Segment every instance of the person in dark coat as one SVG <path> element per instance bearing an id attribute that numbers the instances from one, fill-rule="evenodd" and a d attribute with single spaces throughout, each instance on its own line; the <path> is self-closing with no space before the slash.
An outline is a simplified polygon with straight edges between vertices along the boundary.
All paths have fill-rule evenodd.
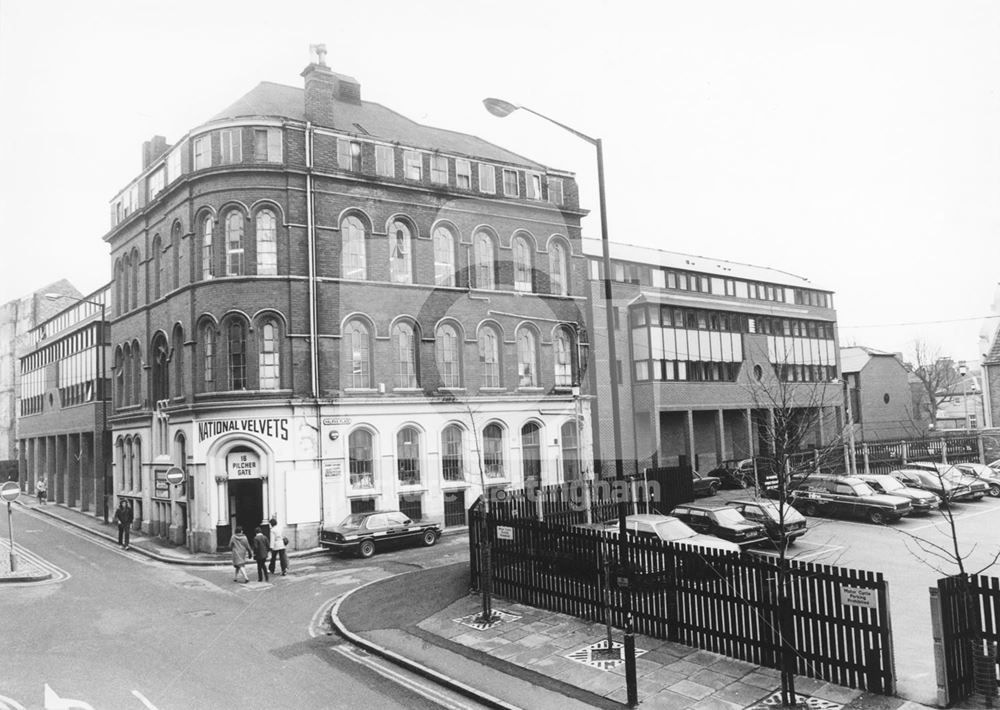
<path id="1" fill-rule="evenodd" d="M 267 565 L 267 558 L 269 550 L 268 538 L 263 534 L 262 527 L 257 526 L 255 530 L 255 536 L 253 542 L 253 550 L 254 558 L 257 564 L 258 581 L 269 581 Z"/>
<path id="2" fill-rule="evenodd" d="M 128 550 L 130 545 L 130 530 L 134 519 L 134 515 L 132 509 L 126 500 L 122 498 L 114 515 L 114 519 L 118 527 L 118 543 L 123 549 Z"/>
<path id="3" fill-rule="evenodd" d="M 245 566 L 249 558 L 252 558 L 253 554 L 250 544 L 241 526 L 236 526 L 235 532 L 231 538 L 229 543 L 232 555 L 232 563 L 234 567 L 234 582 L 239 580 L 241 574 L 243 578 L 243 583 L 248 583 L 249 579 L 245 570 Z"/>

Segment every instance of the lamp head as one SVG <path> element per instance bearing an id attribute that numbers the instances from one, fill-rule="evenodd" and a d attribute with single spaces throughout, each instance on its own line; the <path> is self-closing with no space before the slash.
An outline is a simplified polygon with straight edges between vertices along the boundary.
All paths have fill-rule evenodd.
<path id="1" fill-rule="evenodd" d="M 507 116 L 518 109 L 519 107 L 511 103 L 501 99 L 495 98 L 485 98 L 483 103 L 488 112 L 495 116 L 502 118 Z"/>

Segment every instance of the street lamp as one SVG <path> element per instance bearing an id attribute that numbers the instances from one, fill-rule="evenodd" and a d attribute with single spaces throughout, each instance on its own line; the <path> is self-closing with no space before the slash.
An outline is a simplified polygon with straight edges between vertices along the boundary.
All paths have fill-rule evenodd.
<path id="1" fill-rule="evenodd" d="M 487 111 L 495 116 L 503 118 L 518 110 L 523 110 L 563 129 L 592 145 L 596 149 L 602 251 L 604 295 L 608 344 L 609 367 L 611 376 L 611 400 L 615 470 L 615 478 L 621 492 L 624 488 L 624 478 L 622 452 L 622 441 L 619 400 L 618 363 L 614 330 L 614 318 L 608 233 L 602 139 L 594 138 L 534 110 L 496 98 L 485 98 L 483 103 Z M 634 707 L 638 704 L 635 672 L 634 649 L 629 654 L 629 646 L 634 643 L 629 594 L 625 594 L 626 638 L 626 675 L 629 707 Z M 619 561 L 624 566 L 627 561 L 627 503 L 620 494 L 618 505 L 619 531 Z"/>
<path id="2" fill-rule="evenodd" d="M 111 494 L 106 464 L 108 453 L 104 444 L 105 434 L 107 430 L 107 415 L 105 383 L 106 377 L 106 335 L 105 331 L 106 315 L 106 305 L 103 298 L 100 302 L 58 293 L 47 293 L 43 296 L 49 300 L 69 299 L 76 302 L 99 306 L 100 310 L 100 321 L 99 326 L 95 331 L 95 366 L 94 401 L 101 406 L 101 426 L 100 430 L 101 454 L 100 468 L 103 481 L 103 517 L 105 525 L 109 523 L 109 499 Z"/>
<path id="3" fill-rule="evenodd" d="M 968 380 L 965 378 L 968 373 L 968 369 L 965 361 L 959 361 L 958 366 L 958 375 L 962 378 L 963 392 L 964 420 L 964 427 L 967 431 L 970 428 L 969 423 L 968 400 Z"/>

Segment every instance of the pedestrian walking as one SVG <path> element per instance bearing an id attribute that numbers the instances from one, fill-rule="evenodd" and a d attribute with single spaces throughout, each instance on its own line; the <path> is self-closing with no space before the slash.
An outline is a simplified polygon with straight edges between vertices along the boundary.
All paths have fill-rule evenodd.
<path id="1" fill-rule="evenodd" d="M 271 556 L 269 566 L 269 570 L 271 574 L 275 573 L 276 563 L 280 558 L 280 567 L 282 576 L 286 575 L 288 564 L 286 548 L 288 539 L 283 536 L 281 527 L 278 524 L 276 517 L 271 517 L 269 521 L 270 527 L 270 544 Z"/>
<path id="2" fill-rule="evenodd" d="M 125 499 L 121 499 L 119 505 L 114 514 L 114 519 L 118 527 L 118 543 L 123 549 L 128 550 L 130 546 L 130 531 L 134 518 L 134 514 L 131 507 Z"/>
<path id="3" fill-rule="evenodd" d="M 267 566 L 267 560 L 269 549 L 269 542 L 267 537 L 263 534 L 262 527 L 257 526 L 255 530 L 255 536 L 253 542 L 253 554 L 257 565 L 258 581 L 269 581 Z"/>
<path id="4" fill-rule="evenodd" d="M 234 567 L 234 582 L 239 580 L 239 576 L 243 577 L 243 583 L 248 583 L 249 579 L 245 570 L 248 559 L 253 557 L 253 551 L 247 538 L 241 526 L 236 526 L 235 532 L 231 538 L 229 543 L 232 555 L 232 563 Z"/>
<path id="5" fill-rule="evenodd" d="M 37 499 L 39 504 L 45 504 L 47 496 L 47 486 L 43 474 L 36 483 L 36 491 Z"/>

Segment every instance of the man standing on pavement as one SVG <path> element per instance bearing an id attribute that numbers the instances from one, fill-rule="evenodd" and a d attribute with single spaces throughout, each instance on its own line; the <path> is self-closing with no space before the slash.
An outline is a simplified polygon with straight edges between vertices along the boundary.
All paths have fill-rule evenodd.
<path id="1" fill-rule="evenodd" d="M 275 574 L 276 560 L 280 559 L 281 575 L 285 576 L 288 566 L 286 547 L 286 542 L 281 529 L 278 524 L 276 517 L 271 517 L 269 521 L 270 527 L 270 542 L 271 556 L 269 566 L 269 570 L 271 574 Z"/>
<path id="2" fill-rule="evenodd" d="M 38 503 L 43 504 L 46 502 L 47 490 L 44 474 L 36 481 L 36 491 Z"/>
<path id="3" fill-rule="evenodd" d="M 122 499 L 114 515 L 114 519 L 118 526 L 118 542 L 125 550 L 129 550 L 130 538 L 130 529 L 134 518 L 133 511 L 125 499 Z"/>

